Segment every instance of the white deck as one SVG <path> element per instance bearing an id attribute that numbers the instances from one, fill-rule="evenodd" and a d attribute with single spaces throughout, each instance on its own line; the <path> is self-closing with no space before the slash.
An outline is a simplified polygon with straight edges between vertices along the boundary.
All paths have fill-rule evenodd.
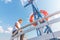
<path id="1" fill-rule="evenodd" d="M 52 34 L 52 33 L 48 34 L 43 34 L 42 36 L 36 37 L 29 39 L 27 40 L 48 40 L 52 38 L 54 38 Z M 55 37 L 58 37 L 56 38 L 60 37 L 60 31 L 56 32 L 54 32 Z"/>

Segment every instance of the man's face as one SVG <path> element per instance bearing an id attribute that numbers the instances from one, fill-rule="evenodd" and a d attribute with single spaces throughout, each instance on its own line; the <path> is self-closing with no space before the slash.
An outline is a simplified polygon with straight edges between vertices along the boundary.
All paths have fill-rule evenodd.
<path id="1" fill-rule="evenodd" d="M 22 24 L 22 21 L 19 21 L 20 24 Z"/>

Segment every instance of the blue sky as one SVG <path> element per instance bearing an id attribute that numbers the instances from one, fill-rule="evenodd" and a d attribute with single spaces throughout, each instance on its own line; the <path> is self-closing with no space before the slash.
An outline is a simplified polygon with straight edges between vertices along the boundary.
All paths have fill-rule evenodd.
<path id="1" fill-rule="evenodd" d="M 22 26 L 25 26 L 23 25 L 30 23 L 28 22 L 29 16 L 32 12 L 32 10 L 31 6 L 29 6 L 25 8 L 23 7 L 20 1 L 21 0 L 0 0 L 0 40 L 6 39 L 4 40 L 9 40 L 11 35 L 9 31 L 8 33 L 9 30 L 10 32 L 13 27 L 15 22 L 20 18 L 24 19 L 23 20 Z M 47 10 L 45 11 L 49 11 L 47 12 L 50 14 L 56 11 L 60 10 L 60 0 L 37 0 L 35 1 L 39 10 L 42 9 Z M 36 30 L 33 31 L 26 34 L 27 38 L 31 38 L 31 37 L 36 36 Z M 60 23 L 56 23 L 58 24 L 51 25 L 55 27 L 51 27 L 53 29 L 51 30 L 57 31 L 54 29 L 56 29 L 60 28 L 60 27 L 57 27 L 55 26 L 59 25 L 60 26 L 59 24 L 60 24 Z M 53 18 L 53 17 L 52 16 L 52 18 Z M 32 36 L 32 35 L 33 35 L 34 36 Z"/>

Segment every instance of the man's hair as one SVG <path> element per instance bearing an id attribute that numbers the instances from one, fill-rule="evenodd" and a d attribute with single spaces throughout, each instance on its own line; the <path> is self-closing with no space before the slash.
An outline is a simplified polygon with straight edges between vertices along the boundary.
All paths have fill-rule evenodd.
<path id="1" fill-rule="evenodd" d="M 20 21 L 22 21 L 22 19 L 17 20 Z"/>

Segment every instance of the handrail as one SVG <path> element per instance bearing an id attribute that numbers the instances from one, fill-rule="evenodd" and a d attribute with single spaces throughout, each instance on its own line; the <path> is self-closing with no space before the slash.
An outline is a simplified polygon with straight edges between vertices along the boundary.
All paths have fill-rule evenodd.
<path id="1" fill-rule="evenodd" d="M 48 18 L 57 14 L 60 14 L 60 11 L 58 11 L 41 19 L 39 19 L 37 21 L 35 21 L 22 27 L 22 28 L 19 29 L 15 33 L 21 29 L 23 29 L 31 25 L 34 23 L 40 21 L 40 20 L 44 20 L 45 18 Z M 15 37 L 12 37 L 12 39 L 16 38 L 18 35 L 21 35 L 24 33 L 34 30 L 35 28 L 32 28 L 31 30 L 24 31 L 16 35 Z M 54 19 L 50 21 L 48 23 L 51 24 L 55 23 L 55 22 L 59 22 L 60 21 L 60 18 Z M 42 26 L 47 25 L 47 22 L 44 23 L 43 24 L 40 24 L 40 29 Z M 55 20 L 55 21 L 54 20 Z M 54 21 L 54 22 L 53 21 Z"/>
<path id="2" fill-rule="evenodd" d="M 55 15 L 60 14 L 60 11 L 59 11 L 52 13 L 52 14 L 45 17 L 41 19 L 38 19 L 38 20 L 26 25 L 17 30 L 14 34 L 21 29 L 23 29 L 31 25 L 36 22 L 41 21 L 39 20 L 43 20 L 47 18 L 51 17 Z"/>
<path id="3" fill-rule="evenodd" d="M 16 36 L 11 38 L 14 39 L 15 38 L 19 35 L 21 35 L 31 31 L 37 28 L 42 28 L 46 25 L 48 25 L 48 23 L 51 24 L 58 22 L 60 22 L 60 18 L 55 18 L 57 19 L 54 19 L 50 21 L 47 22 L 49 23 L 46 22 L 42 24 L 41 23 L 39 27 L 32 28 L 22 32 L 16 35 L 14 35 Z"/>

